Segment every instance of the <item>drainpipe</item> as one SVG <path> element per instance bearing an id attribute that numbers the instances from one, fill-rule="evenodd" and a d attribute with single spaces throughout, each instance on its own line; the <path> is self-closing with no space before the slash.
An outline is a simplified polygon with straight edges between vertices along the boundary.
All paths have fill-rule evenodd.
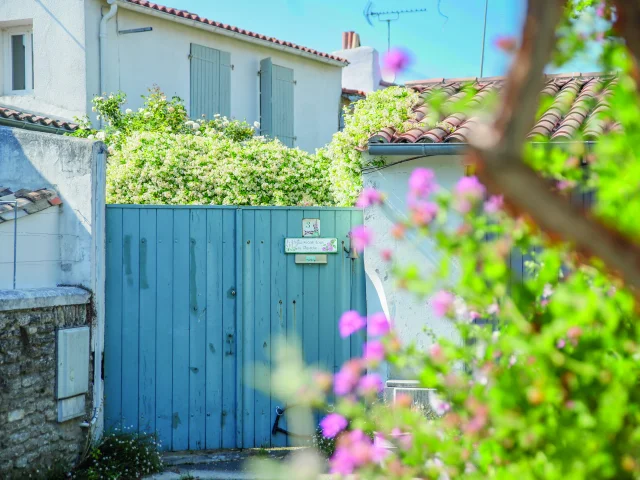
<path id="1" fill-rule="evenodd" d="M 99 28 L 100 60 L 100 94 L 106 93 L 106 70 L 107 72 L 106 62 L 107 46 L 108 40 L 107 25 L 110 19 L 116 15 L 119 6 L 116 4 L 116 0 L 107 0 L 107 2 L 110 6 L 110 10 L 102 17 Z M 101 127 L 103 124 L 103 119 L 101 119 Z"/>

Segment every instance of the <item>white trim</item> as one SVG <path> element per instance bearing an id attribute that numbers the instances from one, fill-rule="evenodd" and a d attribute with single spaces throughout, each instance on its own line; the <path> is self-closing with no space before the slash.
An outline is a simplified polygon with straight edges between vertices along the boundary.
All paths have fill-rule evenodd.
<path id="1" fill-rule="evenodd" d="M 33 70 L 33 29 L 29 27 L 16 27 L 3 30 L 5 49 L 4 55 L 5 85 L 5 95 L 16 95 L 16 96 L 32 94 L 34 89 L 33 81 L 34 77 Z M 12 90 L 13 78 L 13 70 L 11 36 L 24 35 L 26 40 L 25 45 L 25 90 Z"/>

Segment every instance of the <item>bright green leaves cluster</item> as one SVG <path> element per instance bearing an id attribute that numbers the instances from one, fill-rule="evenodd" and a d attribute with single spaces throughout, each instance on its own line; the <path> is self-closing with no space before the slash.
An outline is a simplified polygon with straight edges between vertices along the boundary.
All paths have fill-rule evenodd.
<path id="1" fill-rule="evenodd" d="M 362 152 L 366 147 L 369 138 L 387 126 L 402 131 L 406 129 L 407 121 L 415 117 L 412 108 L 418 100 L 418 94 L 411 90 L 399 87 L 391 87 L 386 89 L 370 93 L 366 98 L 355 103 L 353 108 L 347 107 L 344 112 L 345 126 L 344 130 L 335 134 L 330 144 L 317 152 L 317 156 L 320 161 L 325 162 L 329 165 L 329 175 L 331 182 L 331 190 L 337 205 L 344 206 L 352 206 L 355 202 L 362 187 L 362 170 L 367 162 Z"/>

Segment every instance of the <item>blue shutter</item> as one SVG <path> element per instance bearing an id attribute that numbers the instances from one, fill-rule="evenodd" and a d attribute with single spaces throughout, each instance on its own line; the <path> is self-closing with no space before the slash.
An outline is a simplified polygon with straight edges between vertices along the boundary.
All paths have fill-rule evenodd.
<path id="1" fill-rule="evenodd" d="M 272 64 L 271 59 L 264 59 L 261 63 L 261 134 L 277 138 L 284 144 L 290 147 L 295 146 L 294 119 L 294 70 Z"/>
<path id="2" fill-rule="evenodd" d="M 203 118 L 211 119 L 217 114 L 230 117 L 230 101 L 231 65 L 229 53 L 191 43 L 191 88 L 190 117 L 195 118 Z"/>

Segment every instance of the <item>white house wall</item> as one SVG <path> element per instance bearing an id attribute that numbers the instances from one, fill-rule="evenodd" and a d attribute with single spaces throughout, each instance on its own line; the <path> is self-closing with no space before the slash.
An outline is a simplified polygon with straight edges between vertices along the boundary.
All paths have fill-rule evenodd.
<path id="1" fill-rule="evenodd" d="M 120 7 L 117 16 L 109 24 L 108 64 L 109 68 L 106 85 L 108 92 L 122 91 L 127 94 L 129 108 L 136 109 L 142 105 L 141 96 L 147 94 L 150 87 L 158 85 L 168 97 L 176 95 L 184 100 L 186 107 L 190 106 L 190 44 L 194 43 L 232 53 L 231 60 L 234 67 L 231 76 L 231 117 L 252 123 L 260 120 L 259 70 L 261 60 L 270 56 L 275 64 L 293 69 L 296 83 L 294 94 L 294 123 L 297 140 L 295 145 L 307 151 L 313 151 L 329 142 L 333 134 L 337 131 L 341 92 L 341 68 L 277 50 L 220 35 L 153 16 L 143 14 Z M 88 77 L 89 94 L 98 93 L 98 72 L 94 66 Z M 97 26 L 99 22 L 94 0 L 88 3 L 87 18 Z M 151 26 L 154 31 L 134 34 L 118 34 L 117 31 Z"/>
<path id="2" fill-rule="evenodd" d="M 24 95 L 7 95 L 6 85 L 0 85 L 0 103 L 20 110 L 31 111 L 67 120 L 85 113 L 87 96 L 86 81 L 84 0 L 0 0 L 0 29 L 32 23 L 34 39 L 33 45 L 35 89 L 32 93 Z M 0 67 L 4 78 L 4 58 L 3 58 Z M 4 57 L 5 49 L 1 51 Z"/>
<path id="3" fill-rule="evenodd" d="M 408 179 L 415 167 L 425 167 L 434 170 L 440 187 L 450 191 L 464 174 L 463 157 L 451 156 L 437 156 L 418 159 L 398 164 L 364 176 L 365 185 L 373 186 L 388 195 L 384 208 L 378 206 L 365 209 L 365 225 L 370 228 L 375 236 L 375 248 L 366 249 L 365 268 L 367 276 L 367 312 L 384 311 L 392 318 L 401 338 L 405 343 L 414 342 L 422 349 L 433 343 L 432 337 L 424 329 L 430 330 L 435 337 L 458 342 L 459 337 L 454 325 L 447 319 L 436 316 L 430 305 L 430 298 L 419 298 L 415 295 L 396 288 L 395 283 L 397 279 L 392 276 L 390 265 L 381 259 L 380 249 L 387 248 L 393 249 L 395 258 L 403 264 L 416 264 L 425 278 L 433 276 L 438 266 L 439 255 L 432 241 L 428 239 L 422 241 L 416 246 L 408 241 L 396 240 L 391 234 L 391 229 L 397 221 L 397 215 L 403 216 L 407 210 Z M 388 157 L 389 164 L 407 159 L 402 157 Z M 454 278 L 458 275 L 459 269 L 454 266 L 452 274 Z M 450 225 L 455 225 L 456 219 L 452 217 Z M 389 378 L 397 375 L 393 372 L 388 372 Z"/>
<path id="4" fill-rule="evenodd" d="M 16 276 L 16 285 L 20 288 L 49 288 L 60 283 L 60 247 L 59 224 L 61 212 L 60 207 L 51 207 L 40 212 L 19 218 L 17 223 Z M 14 221 L 0 223 L 0 243 L 3 247 L 0 251 L 0 290 L 12 288 L 13 278 L 13 261 Z"/>

